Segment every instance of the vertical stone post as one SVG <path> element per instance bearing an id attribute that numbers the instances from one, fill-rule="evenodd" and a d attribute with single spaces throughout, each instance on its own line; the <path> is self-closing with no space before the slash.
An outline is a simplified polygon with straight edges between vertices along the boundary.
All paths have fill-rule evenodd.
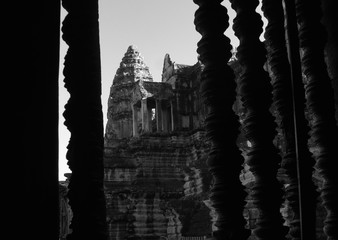
<path id="1" fill-rule="evenodd" d="M 313 148 L 313 156 L 316 161 L 315 167 L 322 179 L 322 184 L 319 189 L 322 203 L 327 212 L 326 218 L 324 222 L 324 232 L 329 240 L 334 240 L 338 239 L 338 191 L 338 181 L 335 164 L 337 163 L 338 155 L 337 147 L 338 145 L 338 128 L 335 119 L 335 115 L 334 96 L 330 78 L 327 71 L 327 67 L 325 61 L 324 50 L 327 40 L 327 33 L 321 22 L 322 14 L 321 1 L 317 0 L 310 1 L 302 0 L 296 0 L 296 11 L 299 34 L 302 70 L 305 82 L 306 102 L 310 120 L 311 135 L 311 144 Z"/>
<path id="2" fill-rule="evenodd" d="M 182 118 L 180 114 L 180 93 L 178 92 L 176 92 L 176 99 L 175 110 L 176 116 L 175 114 L 176 124 L 176 130 L 181 130 L 182 126 Z"/>
<path id="3" fill-rule="evenodd" d="M 309 131 L 308 122 L 305 116 L 305 103 L 306 99 L 305 95 L 299 50 L 298 28 L 296 19 L 295 0 L 284 0 L 287 36 L 287 43 L 290 66 L 291 86 L 291 91 L 288 91 L 289 95 L 292 96 L 293 106 L 288 110 L 282 110 L 285 112 L 293 112 L 295 155 L 296 164 L 289 158 L 284 158 L 282 162 L 282 166 L 285 170 L 290 182 L 286 189 L 286 198 L 293 213 L 294 218 L 290 221 L 290 235 L 295 239 L 316 239 L 316 205 L 318 194 L 316 193 L 313 181 L 314 160 L 311 156 L 308 146 Z M 287 117 L 280 120 L 284 126 L 287 133 Z M 286 138 L 285 147 L 288 148 L 288 142 Z M 298 187 L 293 183 L 297 180 Z M 271 15 L 276 16 L 275 10 Z M 276 91 L 278 94 L 278 86 Z M 283 106 L 280 103 L 279 107 Z M 295 170 L 297 172 L 295 177 Z"/>
<path id="4" fill-rule="evenodd" d="M 260 2 L 257 0 L 230 0 L 232 7 L 237 13 L 233 27 L 235 34 L 240 40 L 237 55 L 239 62 L 243 69 L 239 81 L 240 96 L 246 111 L 246 115 L 243 124 L 245 136 L 252 144 L 247 154 L 248 158 L 248 164 L 255 177 L 255 181 L 250 193 L 256 206 L 259 210 L 260 215 L 253 232 L 257 239 L 284 239 L 288 229 L 282 225 L 284 221 L 280 213 L 283 192 L 282 187 L 277 178 L 277 174 L 281 160 L 278 151 L 273 142 L 276 134 L 274 118 L 269 110 L 272 103 L 272 90 L 268 73 L 263 68 L 266 61 L 266 52 L 263 44 L 259 39 L 262 29 L 263 23 L 259 14 L 255 10 Z"/>
<path id="5" fill-rule="evenodd" d="M 152 120 L 152 108 L 149 108 L 148 106 L 147 111 L 148 125 L 148 131 L 151 132 L 153 131 Z M 156 122 L 156 119 L 155 120 Z"/>
<path id="6" fill-rule="evenodd" d="M 162 128 L 164 132 L 169 132 L 169 117 L 168 108 L 163 108 L 162 111 Z"/>
<path id="7" fill-rule="evenodd" d="M 163 130 L 162 125 L 163 117 L 162 112 L 162 108 L 161 101 L 162 100 L 156 99 L 156 118 L 157 132 L 161 132 Z"/>
<path id="8" fill-rule="evenodd" d="M 142 130 L 146 132 L 149 132 L 149 114 L 147 106 L 147 99 L 142 99 L 141 102 L 141 108 L 142 124 Z"/>
<path id="9" fill-rule="evenodd" d="M 68 197 L 73 214 L 71 225 L 72 233 L 66 237 L 69 240 L 107 240 L 107 233 L 105 199 L 103 188 L 103 179 L 104 175 L 103 166 L 103 118 L 101 100 L 101 80 L 99 34 L 98 11 L 98 0 L 63 0 L 62 5 L 68 13 L 63 22 L 62 28 L 64 41 L 68 44 L 69 48 L 65 58 L 64 79 L 65 85 L 70 95 L 69 101 L 66 103 L 64 115 L 66 125 L 71 134 L 67 154 L 68 164 L 72 172 L 69 187 Z"/>
<path id="10" fill-rule="evenodd" d="M 173 101 L 170 101 L 170 111 L 171 125 L 171 129 L 169 130 L 174 131 L 175 129 L 175 124 L 174 119 L 175 121 L 174 114 L 174 106 Z"/>
<path id="11" fill-rule="evenodd" d="M 300 239 L 305 231 L 309 232 L 302 239 L 309 239 L 309 237 L 314 235 L 315 202 L 316 196 L 312 180 L 313 162 L 307 146 L 308 134 L 309 129 L 304 115 L 305 101 L 305 96 L 301 73 L 295 14 L 291 10 L 288 2 L 286 2 L 287 10 L 285 15 L 287 21 L 288 51 L 286 47 L 287 43 L 285 38 L 284 15 L 282 0 L 262 0 L 263 5 L 262 8 L 265 16 L 268 20 L 268 24 L 265 32 L 266 45 L 268 52 L 268 63 L 272 72 L 273 98 L 276 109 L 279 127 L 281 133 L 283 138 L 282 161 L 281 167 L 287 176 L 287 185 L 285 191 L 285 197 L 287 200 L 289 209 L 292 211 L 290 222 L 290 228 L 289 233 L 292 239 Z M 299 166 L 298 162 L 302 162 L 302 168 L 298 170 Z M 304 206 L 301 210 L 299 206 Z M 305 214 L 303 218 L 301 212 Z M 290 57 L 288 61 L 288 52 Z M 308 167 L 305 167 L 305 162 Z"/>
<path id="12" fill-rule="evenodd" d="M 208 105 L 210 111 L 205 121 L 206 125 L 207 136 L 211 143 L 211 149 L 208 157 L 207 164 L 213 177 L 213 184 L 210 196 L 211 203 L 217 215 L 217 219 L 215 225 L 218 229 L 213 232 L 214 238 L 218 240 L 242 240 L 247 239 L 250 234 L 249 230 L 245 228 L 246 222 L 243 216 L 244 202 L 246 194 L 239 179 L 239 175 L 242 168 L 243 158 L 236 144 L 236 140 L 239 133 L 239 124 L 238 117 L 234 112 L 232 107 L 236 97 L 235 87 L 236 89 L 235 76 L 233 71 L 228 65 L 228 61 L 231 56 L 231 49 L 230 40 L 223 34 L 228 26 L 228 17 L 226 8 L 220 4 L 222 0 L 193 0 L 199 7 L 195 14 L 195 18 L 194 22 L 197 30 L 203 37 L 198 43 L 197 51 L 204 66 L 204 70 L 201 74 L 201 89 L 200 89 L 204 104 Z"/>
<path id="13" fill-rule="evenodd" d="M 336 0 L 326 0 L 321 2 L 322 6 L 323 15 L 322 22 L 324 25 L 327 32 L 327 38 L 325 50 L 326 61 L 328 68 L 328 72 L 329 76 L 332 80 L 333 87 L 334 91 L 335 103 L 335 110 L 336 123 L 338 126 L 338 67 L 337 69 L 338 63 L 338 30 L 337 26 L 338 18 L 338 14 L 336 14 L 336 7 L 335 9 Z"/>
<path id="14" fill-rule="evenodd" d="M 137 112 L 137 108 L 136 106 L 132 104 L 131 109 L 132 107 L 132 112 L 133 128 L 133 136 L 136 137 L 138 136 L 138 121 Z"/>

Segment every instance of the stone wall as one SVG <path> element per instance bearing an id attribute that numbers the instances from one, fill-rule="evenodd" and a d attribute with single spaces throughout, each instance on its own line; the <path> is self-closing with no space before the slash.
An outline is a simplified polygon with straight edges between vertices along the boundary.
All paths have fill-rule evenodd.
<path id="1" fill-rule="evenodd" d="M 105 189 L 107 205 L 110 239 L 122 239 L 126 238 L 135 239 L 158 239 L 161 235 L 174 240 L 183 235 L 190 236 L 211 236 L 211 223 L 210 210 L 204 203 L 208 198 L 208 192 L 210 185 L 210 178 L 205 163 L 208 151 L 208 144 L 203 130 L 192 133 L 160 134 L 146 134 L 139 137 L 127 139 L 105 149 Z"/>

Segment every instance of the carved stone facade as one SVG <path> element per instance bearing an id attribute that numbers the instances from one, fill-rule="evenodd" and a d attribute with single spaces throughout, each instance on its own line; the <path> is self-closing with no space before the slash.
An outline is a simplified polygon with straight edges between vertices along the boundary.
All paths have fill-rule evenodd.
<path id="1" fill-rule="evenodd" d="M 175 131 L 198 129 L 202 127 L 206 109 L 202 107 L 201 100 L 199 94 L 199 75 L 201 71 L 201 65 L 198 63 L 193 66 L 178 64 L 172 62 L 168 54 L 165 57 L 162 78 L 162 82 L 153 82 L 153 78 L 144 62 L 142 57 L 135 46 L 129 46 L 127 51 L 114 78 L 110 93 L 110 97 L 108 103 L 108 122 L 106 126 L 106 140 L 136 137 L 145 132 L 158 132 L 167 133 Z"/>
<path id="2" fill-rule="evenodd" d="M 205 162 L 210 147 L 202 127 L 207 109 L 202 106 L 199 93 L 199 77 L 202 67 L 200 63 L 190 66 L 177 64 L 171 61 L 169 55 L 165 55 L 162 78 L 162 82 L 154 82 L 148 68 L 144 63 L 143 58 L 135 47 L 130 46 L 127 51 L 114 78 L 109 99 L 108 120 L 106 128 L 104 161 L 105 167 L 105 192 L 106 196 L 109 239 L 157 239 L 164 237 L 171 239 L 178 239 L 182 236 L 189 236 L 202 237 L 211 236 L 213 214 L 208 205 L 208 193 L 211 181 Z"/>

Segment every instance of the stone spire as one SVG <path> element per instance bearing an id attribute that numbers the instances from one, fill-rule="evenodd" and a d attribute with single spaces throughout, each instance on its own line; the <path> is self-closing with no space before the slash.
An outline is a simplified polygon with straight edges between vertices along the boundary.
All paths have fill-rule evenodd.
<path id="1" fill-rule="evenodd" d="M 131 103 L 132 95 L 132 91 L 134 87 L 134 83 L 140 80 L 143 81 L 154 81 L 148 67 L 144 62 L 143 58 L 135 46 L 131 44 L 128 48 L 121 61 L 120 66 L 117 70 L 110 91 L 110 96 L 108 102 L 108 110 L 105 140 L 107 145 L 109 140 L 127 138 L 132 136 L 133 125 Z"/>
<path id="2" fill-rule="evenodd" d="M 130 45 L 127 50 L 127 51 L 122 59 L 120 66 L 117 71 L 113 81 L 113 85 L 117 85 L 127 83 L 135 82 L 139 80 L 148 81 L 153 81 L 153 78 L 151 74 L 147 65 L 145 64 L 144 59 L 138 50 L 136 46 L 132 45 Z"/>

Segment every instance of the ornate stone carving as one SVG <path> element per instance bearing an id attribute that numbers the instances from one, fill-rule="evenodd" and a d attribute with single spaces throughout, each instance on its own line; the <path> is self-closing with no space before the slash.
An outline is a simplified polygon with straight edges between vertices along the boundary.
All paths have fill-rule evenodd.
<path id="1" fill-rule="evenodd" d="M 280 210 L 282 199 L 282 191 L 281 186 L 277 179 L 277 171 L 279 166 L 280 160 L 277 150 L 273 144 L 273 140 L 275 136 L 275 127 L 274 120 L 269 110 L 272 102 L 270 80 L 268 75 L 263 68 L 266 60 L 264 45 L 259 39 L 262 29 L 263 24 L 260 16 L 255 10 L 258 4 L 258 0 L 241 1 L 237 0 L 231 0 L 232 8 L 236 10 L 237 14 L 233 27 L 235 34 L 240 39 L 240 45 L 237 49 L 237 57 L 243 69 L 242 73 L 239 80 L 239 89 L 242 102 L 246 111 L 246 115 L 243 124 L 245 135 L 252 145 L 247 154 L 248 158 L 248 164 L 255 177 L 255 181 L 250 193 L 254 201 L 254 203 L 259 209 L 260 215 L 254 230 L 254 235 L 259 239 L 285 239 L 286 229 L 283 225 L 283 220 L 280 214 Z"/>
<path id="2" fill-rule="evenodd" d="M 324 224 L 324 231 L 328 239 L 338 239 L 338 205 L 337 207 L 338 197 L 337 190 L 338 184 L 334 165 L 338 158 L 337 150 L 338 142 L 337 137 L 338 131 L 334 116 L 335 111 L 333 91 L 324 58 L 324 49 L 326 42 L 326 32 L 321 23 L 321 19 L 322 15 L 320 1 L 312 1 L 296 0 L 296 6 L 297 20 L 299 28 L 299 36 L 303 76 L 304 76 L 307 106 L 309 113 L 311 132 L 311 142 L 312 152 L 316 162 L 315 167 L 319 174 L 322 178 L 322 182 L 319 187 L 322 203 L 326 210 L 327 214 Z"/>
<path id="3" fill-rule="evenodd" d="M 245 193 L 239 179 L 239 175 L 242 167 L 243 159 L 236 144 L 236 140 L 239 133 L 239 122 L 237 117 L 232 108 L 234 102 L 236 97 L 235 89 L 236 85 L 234 72 L 227 64 L 231 56 L 231 48 L 230 41 L 223 33 L 229 25 L 227 12 L 226 8 L 220 5 L 221 0 L 214 1 L 206 0 L 193 0 L 199 7 L 195 14 L 195 18 L 194 22 L 197 30 L 203 37 L 198 43 L 198 51 L 201 62 L 205 65 L 201 77 L 201 86 L 200 90 L 205 103 L 209 108 L 209 113 L 205 121 L 207 134 L 212 144 L 210 153 L 207 162 L 210 171 L 213 176 L 213 185 L 210 196 L 211 200 L 211 204 L 217 215 L 217 220 L 215 224 L 218 230 L 214 231 L 214 239 L 248 239 L 249 231 L 244 228 L 246 222 L 243 217 L 243 213 Z"/>
<path id="4" fill-rule="evenodd" d="M 290 234 L 294 237 L 298 237 L 301 239 L 314 239 L 316 234 L 316 204 L 318 195 L 315 190 L 313 179 L 314 161 L 309 151 L 308 145 L 309 131 L 308 122 L 304 115 L 306 111 L 305 101 L 306 101 L 300 61 L 298 32 L 296 18 L 295 6 L 294 1 L 284 1 L 285 7 L 286 26 L 291 74 L 293 104 L 294 126 L 296 150 L 298 184 L 299 200 L 299 207 L 300 233 L 297 232 L 298 229 L 291 229 Z M 291 196 L 289 190 L 292 186 L 287 186 L 287 198 Z M 288 162 L 284 162 L 282 166 L 288 168 Z"/>
<path id="5" fill-rule="evenodd" d="M 88 239 L 105 240 L 107 236 L 106 227 L 106 217 L 105 200 L 103 190 L 103 121 L 101 101 L 101 81 L 98 18 L 98 1 L 84 0 L 79 1 L 73 0 L 62 0 L 62 6 L 67 10 L 68 14 L 65 18 L 62 28 L 64 41 L 68 44 L 69 48 L 65 58 L 64 79 L 65 85 L 70 95 L 70 97 L 65 107 L 64 117 L 66 125 L 71 134 L 67 154 L 68 164 L 72 172 L 72 176 L 69 185 L 69 190 L 68 195 L 73 214 L 71 225 L 72 233 L 66 237 L 69 240 L 78 240 Z"/>
<path id="6" fill-rule="evenodd" d="M 282 137 L 282 150 L 281 148 L 282 160 L 281 167 L 287 178 L 284 183 L 285 187 L 286 206 L 291 212 L 288 217 L 287 221 L 290 225 L 290 229 L 289 233 L 292 239 L 301 239 L 300 218 L 298 176 L 297 165 L 297 158 L 304 159 L 310 167 L 310 171 L 306 172 L 307 176 L 302 178 L 309 180 L 306 184 L 313 191 L 313 185 L 311 179 L 312 172 L 311 157 L 307 147 L 307 138 L 308 129 L 304 114 L 305 100 L 304 92 L 300 78 L 297 79 L 293 76 L 300 76 L 295 73 L 300 73 L 300 69 L 296 69 L 299 64 L 299 58 L 292 56 L 291 63 L 293 77 L 291 74 L 289 61 L 288 60 L 287 45 L 285 37 L 284 18 L 284 13 L 282 1 L 267 0 L 263 0 L 262 8 L 265 16 L 268 20 L 268 24 L 265 31 L 265 41 L 268 52 L 268 65 L 272 74 L 271 74 L 273 89 L 273 100 L 277 115 L 277 121 Z M 304 207 L 308 213 L 314 213 L 315 207 L 313 203 L 310 208 Z M 296 117 L 298 125 L 296 130 L 294 126 L 294 114 L 297 113 Z M 299 87 L 292 87 L 292 79 Z M 293 39 L 288 38 L 289 43 L 293 45 Z M 295 99 L 298 103 L 293 105 Z M 310 199 L 304 195 L 304 199 Z M 294 62 L 298 60 L 298 65 Z M 294 140 L 297 135 L 297 141 Z M 293 50 L 289 51 L 294 54 Z"/>
<path id="7" fill-rule="evenodd" d="M 136 81 L 147 81 L 152 82 L 153 80 L 152 76 L 142 56 L 135 45 L 130 45 L 127 50 L 114 77 L 110 92 L 110 98 L 108 101 L 108 111 L 107 115 L 108 121 L 106 127 L 106 133 L 105 140 L 116 139 L 128 138 L 133 136 L 133 121 L 132 96 L 132 92 Z M 136 128 L 134 131 L 139 132 Z"/>

